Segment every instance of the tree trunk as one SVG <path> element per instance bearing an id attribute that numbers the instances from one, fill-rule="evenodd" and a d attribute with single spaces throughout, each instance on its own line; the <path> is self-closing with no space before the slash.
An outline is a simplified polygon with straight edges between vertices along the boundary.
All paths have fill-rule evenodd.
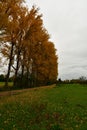
<path id="1" fill-rule="evenodd" d="M 20 50 L 18 51 L 17 60 L 15 72 L 14 81 L 14 88 L 16 86 L 17 80 L 18 71 L 19 67 L 20 55 Z"/>
<path id="2" fill-rule="evenodd" d="M 24 63 L 25 57 L 25 53 L 23 53 L 23 60 L 21 73 L 21 81 L 23 81 L 24 71 L 24 66 L 25 68 Z"/>
<path id="3" fill-rule="evenodd" d="M 13 54 L 14 44 L 13 41 L 11 45 L 11 50 L 10 54 L 8 67 L 8 71 L 6 76 L 5 87 L 8 87 L 8 83 L 10 74 L 11 68 L 13 58 Z"/>
<path id="4" fill-rule="evenodd" d="M 24 75 L 24 65 L 22 65 L 22 67 L 21 78 L 22 79 Z"/>

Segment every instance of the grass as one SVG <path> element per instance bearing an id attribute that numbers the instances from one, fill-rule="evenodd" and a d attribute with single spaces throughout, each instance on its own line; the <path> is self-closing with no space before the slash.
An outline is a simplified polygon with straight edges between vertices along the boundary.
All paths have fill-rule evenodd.
<path id="1" fill-rule="evenodd" d="M 5 82 L 0 82 L 0 88 L 2 88 L 5 84 Z"/>
<path id="2" fill-rule="evenodd" d="M 87 87 L 83 85 L 75 84 L 62 84 L 58 86 L 52 86 L 37 88 L 32 89 L 28 89 L 28 91 L 20 93 L 16 95 L 15 95 L 0 97 L 0 130 L 87 130 Z"/>
<path id="3" fill-rule="evenodd" d="M 9 91 L 14 89 L 16 89 L 11 86 L 13 86 L 13 82 L 8 82 L 8 87 L 5 87 L 5 82 L 0 82 L 0 92 L 3 91 Z"/>
<path id="4" fill-rule="evenodd" d="M 0 82 L 0 88 L 2 88 L 5 84 L 5 82 Z M 9 82 L 8 85 L 10 88 L 13 84 L 13 82 Z"/>

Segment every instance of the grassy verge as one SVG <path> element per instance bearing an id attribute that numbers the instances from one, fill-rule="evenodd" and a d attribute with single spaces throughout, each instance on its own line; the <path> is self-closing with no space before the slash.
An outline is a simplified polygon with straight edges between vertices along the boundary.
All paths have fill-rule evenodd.
<path id="1" fill-rule="evenodd" d="M 0 88 L 4 86 L 5 84 L 5 82 L 0 82 Z M 9 82 L 8 85 L 9 86 L 11 87 L 13 84 L 13 82 Z"/>
<path id="2" fill-rule="evenodd" d="M 8 82 L 8 87 L 5 87 L 5 82 L 0 82 L 0 91 L 6 91 L 14 89 L 12 86 L 13 86 L 13 82 Z"/>
<path id="3" fill-rule="evenodd" d="M 38 88 L 30 89 L 26 92 L 21 93 L 17 95 L 14 95 L 2 97 L 0 99 L 0 130 L 86 130 L 87 128 L 87 87 L 85 87 L 82 85 L 75 84 L 71 85 L 70 84 L 66 85 L 62 85 L 55 87 L 51 87 L 53 86 Z"/>

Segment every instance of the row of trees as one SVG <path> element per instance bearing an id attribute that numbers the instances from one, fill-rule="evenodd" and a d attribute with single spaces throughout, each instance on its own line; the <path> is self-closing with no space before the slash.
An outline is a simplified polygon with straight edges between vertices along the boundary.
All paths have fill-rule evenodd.
<path id="1" fill-rule="evenodd" d="M 4 74 L 0 74 L 0 82 L 5 82 L 5 75 Z M 13 78 L 15 77 L 12 76 L 10 77 L 9 78 L 9 82 L 13 82 Z"/>
<path id="2" fill-rule="evenodd" d="M 68 80 L 69 79 L 65 80 L 61 80 L 61 78 L 58 79 L 56 83 L 59 84 L 57 83 L 62 83 L 66 84 L 64 83 L 69 84 L 78 83 L 83 84 L 87 84 L 87 78 L 84 76 L 79 77 L 78 79 L 74 79 Z"/>
<path id="3" fill-rule="evenodd" d="M 33 6 L 31 10 L 28 9 L 25 5 L 23 1 L 24 0 L 1 0 L 0 3 L 0 51 L 3 59 L 3 56 L 6 60 L 6 63 L 8 63 L 8 69 L 6 77 L 6 81 L 5 86 L 8 86 L 8 82 L 10 75 L 11 71 L 13 73 L 14 77 L 14 86 L 23 87 L 31 87 L 39 85 L 44 85 L 46 84 L 55 82 L 57 78 L 58 72 L 57 68 L 58 68 L 57 60 L 58 58 L 56 54 L 56 50 L 54 46 L 54 43 L 49 40 L 51 38 L 50 37 L 47 31 L 44 27 L 43 24 L 42 15 L 38 13 L 38 8 L 37 8 Z"/>

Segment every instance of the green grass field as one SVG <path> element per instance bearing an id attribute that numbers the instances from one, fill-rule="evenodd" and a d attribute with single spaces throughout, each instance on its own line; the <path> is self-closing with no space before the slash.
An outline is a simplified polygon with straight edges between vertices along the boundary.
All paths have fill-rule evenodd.
<path id="1" fill-rule="evenodd" d="M 76 84 L 62 84 L 60 85 L 55 87 L 55 86 L 42 87 L 40 88 L 29 89 L 25 92 L 14 94 L 16 95 L 6 96 L 1 96 L 0 99 L 0 130 L 87 130 L 87 86 Z"/>
<path id="2" fill-rule="evenodd" d="M 5 82 L 0 82 L 0 88 L 4 86 L 5 84 Z M 13 84 L 13 82 L 10 82 L 8 84 L 10 88 Z"/>

